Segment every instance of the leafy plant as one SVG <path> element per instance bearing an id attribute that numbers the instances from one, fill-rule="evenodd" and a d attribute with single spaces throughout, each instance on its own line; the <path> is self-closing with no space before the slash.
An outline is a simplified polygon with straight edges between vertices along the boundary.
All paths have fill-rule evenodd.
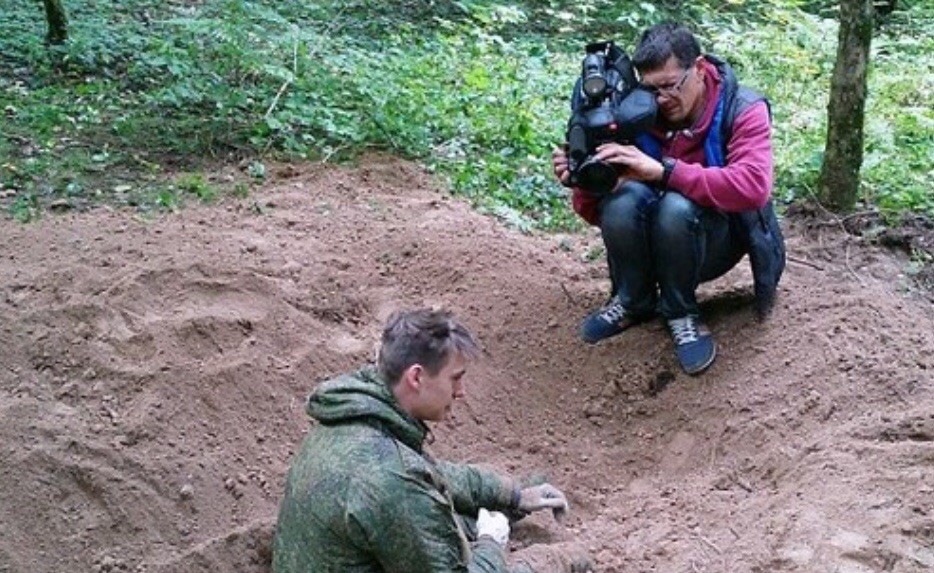
<path id="1" fill-rule="evenodd" d="M 215 199 L 217 192 L 215 188 L 208 183 L 202 174 L 186 174 L 179 177 L 176 182 L 179 189 L 184 192 L 192 194 L 203 202 L 209 202 Z"/>
<path id="2" fill-rule="evenodd" d="M 41 211 L 39 202 L 37 198 L 34 194 L 29 193 L 18 195 L 9 207 L 9 213 L 13 219 L 21 223 L 26 223 L 36 219 L 40 216 Z"/>

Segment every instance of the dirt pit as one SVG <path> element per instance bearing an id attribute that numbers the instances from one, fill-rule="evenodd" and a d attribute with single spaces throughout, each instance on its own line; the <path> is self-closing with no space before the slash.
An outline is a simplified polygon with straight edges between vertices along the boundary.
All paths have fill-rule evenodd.
<path id="1" fill-rule="evenodd" d="M 148 221 L 110 210 L 52 216 L 26 226 L 5 222 L 0 232 L 0 572 L 269 572 L 271 533 L 290 457 L 308 427 L 303 400 L 317 382 L 370 361 L 384 319 L 395 309 L 438 304 L 456 311 L 484 342 L 485 356 L 468 374 L 468 395 L 448 422 L 435 426 L 434 453 L 453 460 L 483 463 L 514 474 L 544 471 L 569 494 L 573 510 L 562 527 L 539 515 L 514 531 L 513 550 L 539 543 L 582 542 L 603 572 L 912 572 L 934 570 L 934 312 L 930 301 L 912 292 L 899 257 L 870 248 L 829 228 L 786 224 L 790 259 L 773 318 L 759 325 L 751 312 L 751 277 L 746 263 L 702 290 L 703 310 L 720 346 L 718 361 L 703 377 L 681 374 L 662 324 L 647 324 L 593 348 L 577 341 L 579 319 L 604 301 L 608 286 L 597 235 L 522 235 L 444 195 L 426 174 L 408 163 L 374 156 L 355 168 L 284 167 L 259 194 Z"/>

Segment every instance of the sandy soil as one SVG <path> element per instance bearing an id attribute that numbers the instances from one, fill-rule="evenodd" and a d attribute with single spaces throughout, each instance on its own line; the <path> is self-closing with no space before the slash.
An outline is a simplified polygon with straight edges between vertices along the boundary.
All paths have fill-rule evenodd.
<path id="1" fill-rule="evenodd" d="M 592 551 L 601 572 L 913 572 L 934 570 L 934 313 L 930 301 L 911 291 L 899 257 L 846 238 L 831 226 L 788 224 L 790 261 L 775 314 L 767 324 L 756 324 L 750 308 L 751 279 L 746 264 L 702 290 L 705 312 L 722 348 L 716 365 L 701 378 L 680 374 L 662 324 L 648 324 L 593 348 L 576 341 L 577 322 L 605 298 L 607 284 L 597 235 L 522 235 L 442 194 L 428 176 L 410 164 L 376 157 L 355 168 L 280 167 L 265 190 L 245 200 L 193 208 L 151 221 L 106 209 L 54 216 L 26 226 L 5 222 L 0 232 L 0 572 L 269 572 L 269 542 L 289 457 L 308 427 L 303 400 L 316 382 L 371 360 L 381 323 L 395 308 L 440 304 L 459 313 L 485 343 L 486 356 L 469 374 L 469 395 L 449 422 L 436 427 L 435 453 L 451 459 L 484 463 L 517 474 L 543 470 L 571 496 L 572 513 L 563 527 L 538 514 L 516 530 L 512 548 L 578 540 Z"/>

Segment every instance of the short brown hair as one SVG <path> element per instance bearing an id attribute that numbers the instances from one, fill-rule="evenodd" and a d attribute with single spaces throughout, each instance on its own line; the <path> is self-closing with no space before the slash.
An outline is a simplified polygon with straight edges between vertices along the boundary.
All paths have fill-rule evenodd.
<path id="1" fill-rule="evenodd" d="M 457 352 L 469 358 L 475 358 L 480 354 L 479 344 L 473 334 L 447 311 L 426 309 L 395 312 L 388 321 L 383 331 L 381 345 L 378 358 L 378 370 L 390 387 L 394 386 L 401 378 L 404 371 L 414 364 L 420 364 L 432 375 L 436 375 L 444 366 L 452 353 Z"/>
<path id="2" fill-rule="evenodd" d="M 663 22 L 644 31 L 632 58 L 633 65 L 641 72 L 653 71 L 662 68 L 671 56 L 675 57 L 680 68 L 689 69 L 701 52 L 700 44 L 690 29 L 680 23 L 672 22 Z"/>

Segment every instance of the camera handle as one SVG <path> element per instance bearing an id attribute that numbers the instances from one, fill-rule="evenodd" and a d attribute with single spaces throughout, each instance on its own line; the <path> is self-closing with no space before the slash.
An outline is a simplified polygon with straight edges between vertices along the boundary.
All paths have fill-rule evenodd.
<path id="1" fill-rule="evenodd" d="M 634 67 L 629 56 L 618 46 L 611 40 L 588 43 L 585 48 L 586 54 L 599 53 L 605 56 L 609 65 L 619 73 L 623 82 L 628 90 L 636 87 L 637 83 Z"/>

